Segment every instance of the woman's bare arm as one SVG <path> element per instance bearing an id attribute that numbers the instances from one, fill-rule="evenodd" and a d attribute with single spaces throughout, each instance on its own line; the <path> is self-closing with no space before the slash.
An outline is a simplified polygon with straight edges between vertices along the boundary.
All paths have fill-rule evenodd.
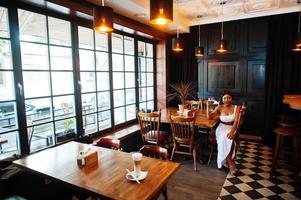
<path id="1" fill-rule="evenodd" d="M 208 106 L 207 104 L 207 112 L 206 110 L 207 117 L 208 119 L 212 119 L 219 115 L 220 111 L 220 107 L 222 107 L 220 105 L 215 108 L 212 112 L 209 111 Z"/>

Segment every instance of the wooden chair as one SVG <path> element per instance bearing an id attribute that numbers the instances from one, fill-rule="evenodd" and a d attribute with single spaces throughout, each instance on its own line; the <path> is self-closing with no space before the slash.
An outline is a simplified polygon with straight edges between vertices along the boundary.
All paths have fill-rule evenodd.
<path id="1" fill-rule="evenodd" d="M 144 145 L 140 150 L 141 153 L 145 156 L 149 157 L 158 158 L 162 160 L 167 160 L 168 158 L 168 153 L 167 149 L 164 148 L 157 145 Z M 165 200 L 168 200 L 167 189 L 167 185 L 164 185 L 161 191 L 155 198 L 156 200 L 159 196 L 161 192 Z"/>
<path id="2" fill-rule="evenodd" d="M 186 100 L 188 101 L 184 101 L 186 102 L 184 103 L 188 105 L 188 109 L 192 110 L 195 109 L 199 109 L 199 101 L 193 100 Z"/>
<path id="3" fill-rule="evenodd" d="M 138 120 L 142 137 L 144 144 L 153 144 L 161 146 L 165 143 L 164 142 L 168 140 L 169 135 L 166 131 L 161 131 L 160 129 L 161 109 L 157 112 L 145 113 L 140 111 L 139 113 L 138 111 Z"/>
<path id="4" fill-rule="evenodd" d="M 121 150 L 121 147 L 120 140 L 111 138 L 100 138 L 95 145 L 96 146 L 107 148 L 113 149 L 114 150 Z"/>
<path id="5" fill-rule="evenodd" d="M 194 164 L 194 168 L 196 172 L 197 170 L 197 163 L 196 159 L 197 155 L 197 151 L 199 147 L 199 140 L 195 140 L 195 115 L 192 116 L 194 117 L 188 117 L 176 116 L 170 115 L 170 119 L 174 146 L 172 151 L 171 160 L 173 159 L 174 154 L 178 154 L 189 155 L 193 156 Z M 184 148 L 181 152 L 180 148 Z M 188 151 L 183 151 L 185 149 Z"/>

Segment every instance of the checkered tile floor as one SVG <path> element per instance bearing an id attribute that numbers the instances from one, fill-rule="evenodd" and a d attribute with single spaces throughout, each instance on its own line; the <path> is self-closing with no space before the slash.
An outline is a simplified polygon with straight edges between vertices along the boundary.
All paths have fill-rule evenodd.
<path id="1" fill-rule="evenodd" d="M 272 180 L 269 179 L 269 174 L 272 163 L 272 149 L 264 145 L 258 143 L 241 141 L 240 150 L 237 155 L 236 163 L 239 173 L 235 176 L 228 174 L 220 194 L 219 200 L 228 200 L 237 199 L 241 200 L 258 199 L 284 199 L 288 200 L 301 199 L 300 188 L 300 182 L 298 185 L 294 180 L 294 176 L 293 172 L 286 169 L 277 169 L 276 178 Z"/>

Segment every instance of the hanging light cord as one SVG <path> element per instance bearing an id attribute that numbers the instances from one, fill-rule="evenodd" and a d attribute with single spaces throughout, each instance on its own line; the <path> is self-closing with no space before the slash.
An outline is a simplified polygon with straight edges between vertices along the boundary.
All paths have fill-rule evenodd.
<path id="1" fill-rule="evenodd" d="M 224 33 L 223 32 L 223 8 L 224 2 L 221 2 L 222 6 L 222 14 L 221 27 L 221 40 L 223 40 Z"/>
<path id="2" fill-rule="evenodd" d="M 199 36 L 198 39 L 198 46 L 200 46 L 200 26 L 199 24 L 198 31 Z"/>
<path id="3" fill-rule="evenodd" d="M 179 38 L 179 29 L 177 27 L 177 38 Z"/>

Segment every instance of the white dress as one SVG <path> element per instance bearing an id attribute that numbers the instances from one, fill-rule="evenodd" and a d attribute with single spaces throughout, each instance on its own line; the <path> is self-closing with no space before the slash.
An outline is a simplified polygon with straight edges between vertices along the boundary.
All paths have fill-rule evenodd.
<path id="1" fill-rule="evenodd" d="M 233 140 L 228 139 L 227 135 L 230 131 L 233 125 L 229 125 L 221 123 L 220 123 L 217 128 L 216 131 L 216 137 L 218 150 L 217 161 L 218 168 L 222 168 L 221 167 L 226 164 L 226 158 L 230 152 L 233 141 Z M 220 115 L 220 121 L 228 123 L 234 122 L 235 118 L 236 108 L 238 106 L 235 106 L 234 111 L 234 113 L 230 115 L 223 115 L 225 116 Z M 232 158 L 236 157 L 235 156 L 235 151 L 233 151 Z M 235 141 L 234 144 L 235 146 Z"/>

